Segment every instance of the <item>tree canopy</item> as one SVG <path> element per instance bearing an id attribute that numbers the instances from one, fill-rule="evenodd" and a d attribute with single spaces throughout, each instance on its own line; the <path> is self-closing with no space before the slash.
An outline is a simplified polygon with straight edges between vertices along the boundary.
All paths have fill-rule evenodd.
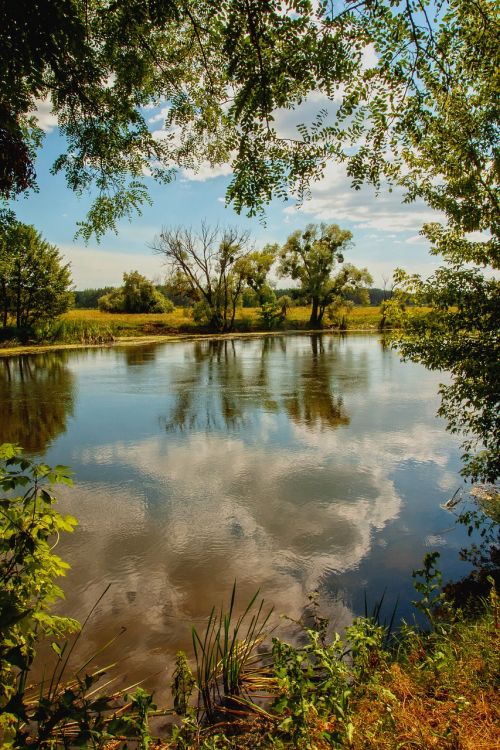
<path id="1" fill-rule="evenodd" d="M 309 224 L 303 232 L 298 230 L 291 234 L 281 249 L 279 270 L 280 276 L 289 276 L 293 279 L 300 281 L 302 296 L 311 302 L 311 308 L 310 325 L 317 326 L 321 324 L 325 308 L 332 299 L 329 299 L 332 287 L 331 275 L 336 262 L 343 263 L 343 252 L 350 244 L 352 237 L 351 231 L 341 229 L 335 224 L 328 225 L 324 224 L 319 225 Z"/>
<path id="2" fill-rule="evenodd" d="M 354 185 L 389 177 L 407 187 L 409 200 L 419 194 L 448 215 L 467 214 L 470 227 L 490 223 L 499 212 L 494 184 L 498 177 L 498 160 L 494 156 L 498 130 L 498 8 L 493 0 L 431 0 L 314 3 L 310 0 L 220 0 L 93 0 L 79 1 L 21 0 L 3 5 L 5 22 L 0 31 L 0 132 L 1 142 L 0 191 L 8 197 L 34 184 L 33 150 L 41 135 L 30 115 L 38 99 L 49 96 L 68 149 L 54 163 L 54 170 L 65 172 L 70 187 L 79 192 L 93 185 L 98 195 L 81 230 L 84 236 L 105 231 L 147 199 L 146 172 L 163 181 L 172 179 L 174 167 L 230 161 L 234 173 L 227 197 L 238 210 L 260 211 L 273 195 L 303 194 L 331 158 L 346 160 Z M 324 98 L 313 124 L 300 126 L 295 137 L 283 136 L 275 115 L 282 108 L 297 108 L 312 91 Z M 147 120 L 152 106 L 164 107 L 166 130 L 161 139 L 152 133 Z M 478 219 L 477 202 L 486 209 Z"/>
<path id="3" fill-rule="evenodd" d="M 233 228 L 211 227 L 204 222 L 198 232 L 185 228 L 164 228 L 159 236 L 155 238 L 151 246 L 153 250 L 164 258 L 168 274 L 170 287 L 176 287 L 184 294 L 188 294 L 195 305 L 194 312 L 196 317 L 213 329 L 222 332 L 231 330 L 233 326 L 237 307 L 246 280 L 253 267 L 252 263 L 255 253 L 251 256 L 250 233 Z"/>
<path id="4" fill-rule="evenodd" d="M 124 286 L 112 290 L 100 297 L 98 301 L 99 309 L 106 312 L 147 313 L 162 313 L 173 311 L 173 303 L 156 289 L 155 285 L 137 271 L 132 271 L 123 275 Z"/>
<path id="5" fill-rule="evenodd" d="M 58 248 L 44 240 L 34 227 L 17 221 L 10 215 L 3 214 L 0 221 L 0 305 L 3 327 L 12 324 L 19 328 L 29 328 L 37 323 L 53 319 L 67 310 L 72 302 L 70 266 L 64 263 Z"/>

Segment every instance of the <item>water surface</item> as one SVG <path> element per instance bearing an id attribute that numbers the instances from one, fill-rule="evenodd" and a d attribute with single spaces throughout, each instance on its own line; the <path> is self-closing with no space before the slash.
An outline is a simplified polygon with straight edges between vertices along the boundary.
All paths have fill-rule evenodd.
<path id="1" fill-rule="evenodd" d="M 108 584 L 112 586 L 94 613 L 88 627 L 85 649 L 96 648 L 125 626 L 128 630 L 110 650 L 110 658 L 122 658 L 122 671 L 130 678 L 164 669 L 179 648 L 189 648 L 191 623 L 203 620 L 213 605 L 227 598 L 235 579 L 242 605 L 258 587 L 277 612 L 299 617 L 311 591 L 319 591 L 324 609 L 340 628 L 364 609 L 364 591 L 373 602 L 386 590 L 388 612 L 398 595 L 400 616 L 410 617 L 411 573 L 429 549 L 439 548 L 446 578 L 465 573 L 456 553 L 464 541 L 448 513 L 440 508 L 460 484 L 459 445 L 436 416 L 438 384 L 444 377 L 411 363 L 403 363 L 374 336 L 299 335 L 227 340 L 209 340 L 58 352 L 0 360 L 0 441 L 20 442 L 30 454 L 73 467 L 76 487 L 60 492 L 62 510 L 76 516 L 81 524 L 75 534 L 61 542 L 60 552 L 73 566 L 65 582 L 66 612 L 82 620 Z"/>

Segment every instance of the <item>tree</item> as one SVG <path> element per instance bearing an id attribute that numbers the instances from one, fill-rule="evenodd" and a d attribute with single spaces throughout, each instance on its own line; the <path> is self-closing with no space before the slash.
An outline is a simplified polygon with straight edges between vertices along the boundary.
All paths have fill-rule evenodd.
<path id="1" fill-rule="evenodd" d="M 279 272 L 281 276 L 290 276 L 293 280 L 300 280 L 302 295 L 311 302 L 311 313 L 309 322 L 312 327 L 321 325 L 324 311 L 328 303 L 331 285 L 331 274 L 336 262 L 343 262 L 343 251 L 349 247 L 352 235 L 348 230 L 341 230 L 336 224 L 328 225 L 324 224 L 318 225 L 309 224 L 303 233 L 299 229 L 289 236 L 280 253 L 280 259 Z"/>
<path id="2" fill-rule="evenodd" d="M 58 249 L 44 240 L 34 227 L 17 221 L 13 217 L 4 215 L 0 223 L 0 302 L 2 310 L 2 323 L 4 327 L 12 320 L 17 327 L 27 329 L 40 322 L 50 320 L 67 311 L 72 302 L 70 264 L 63 265 L 63 259 Z"/>
<path id="3" fill-rule="evenodd" d="M 173 304 L 155 288 L 154 284 L 136 270 L 123 274 L 124 283 L 122 287 L 113 290 L 107 294 L 100 297 L 98 301 L 99 309 L 103 311 L 133 313 L 164 313 L 173 311 Z"/>
<path id="4" fill-rule="evenodd" d="M 151 246 L 153 250 L 163 256 L 171 279 L 176 279 L 185 294 L 188 289 L 195 304 L 195 313 L 214 330 L 223 332 L 231 330 L 234 324 L 237 304 L 249 272 L 250 238 L 248 232 L 230 228 L 222 229 L 218 227 L 211 228 L 205 222 L 197 233 L 190 229 L 163 229 L 160 235 L 156 237 Z"/>
<path id="5" fill-rule="evenodd" d="M 447 421 L 450 432 L 465 434 L 463 473 L 475 480 L 496 482 L 500 473 L 500 344 L 498 333 L 500 326 L 500 280 L 486 277 L 476 268 L 441 267 L 427 280 L 398 271 L 397 278 L 402 287 L 416 295 L 417 303 L 431 305 L 431 312 L 427 317 L 413 316 L 407 309 L 405 319 L 405 334 L 396 342 L 404 357 L 421 362 L 430 369 L 447 370 L 452 374 L 451 382 L 440 386 L 442 400 L 439 412 Z"/>
<path id="6" fill-rule="evenodd" d="M 347 315 L 354 305 L 353 299 L 354 295 L 363 304 L 369 305 L 368 287 L 373 281 L 372 277 L 366 268 L 360 269 L 351 264 L 345 264 L 326 284 L 320 306 L 320 313 L 321 319 L 327 308 L 331 322 L 338 320 L 339 326 L 343 329 L 347 327 Z"/>

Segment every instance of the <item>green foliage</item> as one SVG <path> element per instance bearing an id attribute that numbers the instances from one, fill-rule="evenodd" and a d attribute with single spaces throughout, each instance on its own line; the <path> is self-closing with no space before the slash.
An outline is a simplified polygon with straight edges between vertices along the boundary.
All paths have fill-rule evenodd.
<path id="1" fill-rule="evenodd" d="M 415 580 L 414 585 L 415 590 L 420 594 L 420 599 L 413 601 L 413 605 L 425 615 L 433 628 L 436 628 L 437 622 L 436 616 L 439 611 L 439 619 L 442 619 L 442 609 L 446 606 L 445 601 L 445 596 L 442 589 L 442 575 L 440 570 L 436 564 L 440 556 L 439 552 L 435 551 L 425 555 L 422 568 L 413 571 L 412 575 Z"/>
<path id="2" fill-rule="evenodd" d="M 94 321 L 66 320 L 59 320 L 57 321 L 44 324 L 46 325 L 37 326 L 34 332 L 34 337 L 37 343 L 69 343 L 88 344 L 93 345 L 110 343 L 114 341 L 116 337 L 114 326 L 109 324 Z"/>
<path id="3" fill-rule="evenodd" d="M 478 268 L 461 268 L 453 266 L 439 268 L 428 280 L 398 272 L 397 279 L 404 290 L 412 293 L 417 303 L 425 302 L 433 308 L 428 316 L 408 316 L 405 321 L 405 333 L 397 344 L 403 356 L 422 363 L 428 368 L 449 371 L 452 375 L 451 383 L 440 387 L 442 402 L 439 413 L 446 418 L 449 430 L 454 433 L 465 433 L 463 474 L 477 480 L 496 482 L 500 469 L 500 352 L 498 332 L 500 317 L 500 282 L 494 278 L 486 278 Z"/>
<path id="4" fill-rule="evenodd" d="M 256 259 L 257 254 L 249 250 L 249 233 L 230 228 L 225 229 L 211 228 L 203 222 L 198 233 L 188 229 L 164 229 L 152 244 L 153 250 L 164 257 L 169 273 L 170 284 L 175 284 L 181 294 L 189 294 L 194 303 L 193 313 L 196 321 L 205 323 L 213 330 L 221 332 L 231 331 L 234 326 L 236 311 L 245 283 L 257 267 L 260 274 L 265 276 L 265 262 L 258 263 Z"/>
<path id="5" fill-rule="evenodd" d="M 339 296 L 334 298 L 326 308 L 327 321 L 334 327 L 339 328 L 339 330 L 347 330 L 347 323 L 349 315 L 354 307 L 354 302 L 350 301 Z"/>
<path id="6" fill-rule="evenodd" d="M 286 307 L 282 303 L 275 300 L 275 301 L 266 302 L 262 303 L 259 313 L 259 320 L 263 328 L 267 330 L 271 330 L 281 326 L 286 316 Z"/>
<path id="7" fill-rule="evenodd" d="M 451 214 L 458 208 L 474 225 L 483 206 L 485 221 L 494 208 L 497 174 L 496 145 L 498 137 L 498 10 L 493 0 L 445 0 L 437 5 L 426 0 L 419 3 L 365 2 L 355 5 L 272 0 L 263 4 L 223 0 L 219 3 L 135 0 L 132 9 L 126 0 L 88 0 L 85 4 L 62 3 L 55 10 L 47 0 L 23 0 L 9 5 L 0 37 L 0 119 L 1 147 L 0 191 L 7 197 L 34 185 L 33 150 L 42 136 L 29 115 L 36 101 L 49 95 L 68 149 L 55 161 L 54 170 L 65 172 L 69 186 L 79 194 L 94 185 L 98 197 L 80 231 L 86 237 L 115 227 L 118 219 L 137 211 L 147 198 L 146 173 L 165 183 L 173 177 L 172 165 L 196 169 L 203 161 L 213 165 L 231 161 L 234 174 L 227 195 L 238 210 L 261 211 L 273 196 L 286 197 L 291 191 L 303 198 L 311 181 L 321 176 L 329 159 L 345 160 L 356 188 L 366 179 L 378 185 L 386 175 L 407 188 L 409 200 L 419 195 Z M 283 137 L 275 121 L 276 110 L 297 108 L 312 91 L 335 103 L 335 107 L 322 106 L 310 124 L 301 123 L 293 137 Z M 150 105 L 167 109 L 165 138 L 156 138 L 147 125 Z M 377 55 L 372 64 L 366 65 L 365 49 L 371 45 Z"/>
<path id="8" fill-rule="evenodd" d="M 0 213 L 0 312 L 4 328 L 12 320 L 18 329 L 28 329 L 36 323 L 52 320 L 62 313 L 68 310 L 72 302 L 70 269 L 69 264 L 63 266 L 63 259 L 56 247 L 43 240 L 33 226 L 22 224 L 10 215 Z"/>
<path id="9" fill-rule="evenodd" d="M 185 653 L 181 651 L 176 655 L 176 664 L 171 685 L 171 690 L 174 701 L 174 709 L 178 715 L 186 715 L 188 711 L 189 701 L 196 681 L 189 666 Z"/>
<path id="10" fill-rule="evenodd" d="M 98 309 L 103 312 L 125 312 L 125 302 L 122 288 L 116 288 L 98 298 Z"/>
<path id="11" fill-rule="evenodd" d="M 278 728 L 298 748 L 314 748 L 316 739 L 326 740 L 333 747 L 342 747 L 345 740 L 349 741 L 352 731 L 349 708 L 350 686 L 350 671 L 344 658 L 344 645 L 337 634 L 329 645 L 326 645 L 317 630 L 305 629 L 308 643 L 299 649 L 278 639 L 273 639 L 273 661 L 279 695 L 273 707 L 274 711 L 281 716 Z M 317 731 L 318 719 L 323 719 L 324 729 Z"/>
<path id="12" fill-rule="evenodd" d="M 98 306 L 101 311 L 110 312 L 141 313 L 165 313 L 172 312 L 174 308 L 172 302 L 156 289 L 153 283 L 136 271 L 123 274 L 124 285 L 120 288 L 115 289 L 98 299 Z"/>
<path id="13" fill-rule="evenodd" d="M 312 306 L 311 310 L 310 325 L 317 326 L 321 324 L 324 312 L 327 305 L 332 283 L 331 274 L 336 261 L 343 263 L 343 251 L 349 247 L 352 234 L 346 230 L 341 230 L 336 224 L 328 225 L 324 224 L 318 225 L 309 224 L 303 233 L 299 229 L 289 236 L 280 253 L 280 259 L 279 272 L 281 276 L 288 276 L 300 282 L 302 297 L 311 300 Z"/>
<path id="14" fill-rule="evenodd" d="M 53 551 L 54 541 L 60 533 L 73 531 L 76 521 L 71 516 L 63 517 L 53 509 L 55 499 L 50 488 L 57 483 L 72 484 L 67 468 L 59 465 L 53 469 L 44 464 L 35 464 L 22 457 L 18 448 L 9 444 L 0 446 L 0 485 L 3 494 L 0 503 L 0 665 L 0 699 L 1 713 L 0 726 L 6 738 L 18 736 L 28 718 L 25 694 L 27 679 L 35 654 L 36 643 L 42 637 L 57 638 L 80 627 L 75 621 L 51 614 L 50 606 L 64 594 L 54 580 L 65 574 L 68 567 Z M 20 487 L 22 494 L 15 494 Z"/>
<path id="15" fill-rule="evenodd" d="M 456 514 L 457 522 L 466 528 L 468 536 L 471 540 L 470 544 L 460 550 L 460 557 L 472 564 L 473 568 L 468 577 L 457 584 L 448 584 L 449 593 L 465 591 L 464 599 L 471 599 L 473 594 L 483 593 L 489 575 L 499 579 L 500 569 L 500 493 L 498 487 L 491 485 L 475 485 L 465 497 L 459 491 L 446 503 L 445 508 Z"/>
<path id="16" fill-rule="evenodd" d="M 104 288 L 88 289 L 74 292 L 74 305 L 76 309 L 98 309 L 98 302 L 99 298 L 113 291 L 113 287 L 102 287 Z"/>

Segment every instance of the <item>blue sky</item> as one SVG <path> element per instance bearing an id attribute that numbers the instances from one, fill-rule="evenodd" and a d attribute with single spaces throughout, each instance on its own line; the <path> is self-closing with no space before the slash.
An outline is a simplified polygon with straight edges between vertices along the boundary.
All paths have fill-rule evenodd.
<path id="1" fill-rule="evenodd" d="M 198 174 L 182 170 L 174 182 L 163 187 L 147 177 L 154 205 L 143 207 L 143 214 L 121 224 L 117 235 L 108 232 L 98 245 L 94 240 L 85 245 L 81 239 L 74 239 L 78 221 L 84 217 L 91 203 L 90 196 L 79 198 L 67 188 L 63 175 L 51 176 L 50 167 L 57 155 L 64 150 L 64 143 L 59 135 L 49 108 L 43 103 L 38 110 L 39 122 L 47 133 L 36 166 L 40 190 L 14 202 L 12 206 L 20 220 L 34 225 L 48 241 L 57 245 L 71 265 L 75 289 L 120 284 L 124 272 L 136 269 L 150 278 L 160 281 L 164 276 L 161 258 L 153 254 L 148 245 L 163 227 L 190 226 L 196 229 L 202 220 L 215 224 L 250 228 L 257 249 L 269 242 L 284 242 L 289 234 L 310 222 L 327 221 L 352 231 L 354 245 L 346 254 L 346 261 L 365 267 L 372 273 L 375 285 L 382 285 L 384 276 L 391 276 L 394 268 L 403 267 L 409 271 L 429 275 L 438 264 L 438 259 L 429 255 L 427 242 L 418 234 L 423 222 L 440 218 L 422 203 L 402 204 L 402 193 L 384 191 L 378 197 L 370 186 L 358 191 L 352 190 L 342 167 L 332 163 L 328 167 L 323 180 L 312 185 L 311 199 L 298 209 L 293 199 L 287 202 L 275 201 L 268 207 L 266 223 L 240 216 L 230 207 L 225 207 L 225 192 L 230 179 L 229 164 L 213 169 L 203 165 Z M 277 118 L 281 132 L 295 132 L 297 113 L 282 112 Z M 150 117 L 151 129 L 162 128 L 161 113 L 153 112 Z M 313 97 L 309 104 L 312 112 L 320 108 Z M 288 285 L 286 281 L 279 281 L 280 286 Z"/>

